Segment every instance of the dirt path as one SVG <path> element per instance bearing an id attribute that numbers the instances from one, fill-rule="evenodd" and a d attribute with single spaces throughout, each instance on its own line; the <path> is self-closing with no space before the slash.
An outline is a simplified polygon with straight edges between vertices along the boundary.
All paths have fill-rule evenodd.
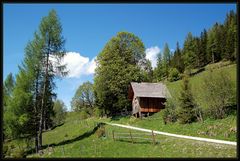
<path id="1" fill-rule="evenodd" d="M 165 132 L 157 131 L 153 131 L 154 133 L 162 135 L 166 135 L 169 136 L 182 138 L 195 140 L 209 142 L 223 144 L 233 145 L 237 145 L 237 142 L 236 142 L 221 140 L 212 139 L 197 137 L 188 136 L 184 135 L 174 134 Z M 152 132 L 152 130 L 141 128 L 125 125 L 112 123 L 104 122 L 106 124 L 114 126 L 117 126 L 130 129 L 139 130 L 139 131 Z"/>

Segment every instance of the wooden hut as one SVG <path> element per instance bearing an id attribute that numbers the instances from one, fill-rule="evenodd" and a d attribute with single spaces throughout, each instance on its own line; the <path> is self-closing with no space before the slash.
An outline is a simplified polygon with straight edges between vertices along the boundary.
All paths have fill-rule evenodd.
<path id="1" fill-rule="evenodd" d="M 165 108 L 164 102 L 166 102 L 166 98 L 171 97 L 171 96 L 166 86 L 162 83 L 144 83 L 146 82 L 139 83 L 135 82 L 131 82 L 130 86 L 128 90 L 128 97 L 132 102 L 132 114 L 136 116 L 142 116 L 142 114 L 148 114 L 158 112 L 162 109 Z"/>

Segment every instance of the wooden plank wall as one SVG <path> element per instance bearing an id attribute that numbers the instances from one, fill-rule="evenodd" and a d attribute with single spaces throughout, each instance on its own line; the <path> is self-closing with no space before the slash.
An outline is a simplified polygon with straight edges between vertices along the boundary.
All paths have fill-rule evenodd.
<path id="1" fill-rule="evenodd" d="M 141 97 L 140 100 L 141 112 L 157 112 L 164 108 L 166 107 L 162 104 L 167 100 L 164 98 L 155 98 Z"/>

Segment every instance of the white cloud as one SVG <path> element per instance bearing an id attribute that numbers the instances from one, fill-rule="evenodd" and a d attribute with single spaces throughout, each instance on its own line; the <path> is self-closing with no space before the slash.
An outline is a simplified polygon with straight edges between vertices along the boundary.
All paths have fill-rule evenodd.
<path id="1" fill-rule="evenodd" d="M 147 48 L 145 52 L 146 52 L 146 59 L 149 59 L 151 62 L 153 68 L 155 68 L 157 64 L 157 54 L 160 53 L 160 48 L 158 46 L 154 46 L 154 47 Z"/>
<path id="2" fill-rule="evenodd" d="M 87 70 L 87 74 L 94 74 L 95 73 L 96 63 L 95 61 L 96 57 L 95 57 L 91 60 L 92 61 L 88 63 Z"/>
<path id="3" fill-rule="evenodd" d="M 74 52 L 67 52 L 63 59 L 63 64 L 66 64 L 67 68 L 67 69 L 69 72 L 68 76 L 66 77 L 69 77 L 74 78 L 72 77 L 78 78 L 82 75 L 88 75 L 93 74 L 96 67 L 95 58 L 97 57 L 95 57 L 90 61 L 88 57 L 81 56 L 80 53 Z"/>

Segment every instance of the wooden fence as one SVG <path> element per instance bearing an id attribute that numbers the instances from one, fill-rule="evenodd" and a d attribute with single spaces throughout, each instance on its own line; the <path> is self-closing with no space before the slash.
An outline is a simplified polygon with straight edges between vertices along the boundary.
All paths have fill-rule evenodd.
<path id="1" fill-rule="evenodd" d="M 113 130 L 112 133 L 113 140 L 116 141 L 120 139 L 130 139 L 132 143 L 135 143 L 136 141 L 136 139 L 148 140 L 152 141 L 153 146 L 154 145 L 160 141 L 158 139 L 157 141 L 155 137 L 156 135 L 155 133 L 154 135 L 153 129 L 151 133 L 138 133 L 134 132 L 134 134 L 131 130 L 128 132 L 117 132 Z"/>

